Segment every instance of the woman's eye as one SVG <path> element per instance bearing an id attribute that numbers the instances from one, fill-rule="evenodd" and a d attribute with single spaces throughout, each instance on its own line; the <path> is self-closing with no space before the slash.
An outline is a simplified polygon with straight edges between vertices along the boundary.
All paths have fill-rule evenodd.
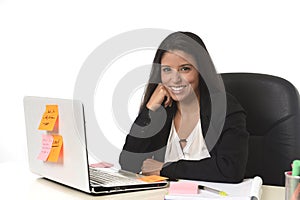
<path id="1" fill-rule="evenodd" d="M 162 70 L 164 72 L 170 72 L 171 70 L 171 68 L 169 67 L 163 67 Z"/>
<path id="2" fill-rule="evenodd" d="M 192 68 L 188 67 L 182 67 L 181 66 L 180 71 L 186 72 L 184 71 L 188 71 Z"/>

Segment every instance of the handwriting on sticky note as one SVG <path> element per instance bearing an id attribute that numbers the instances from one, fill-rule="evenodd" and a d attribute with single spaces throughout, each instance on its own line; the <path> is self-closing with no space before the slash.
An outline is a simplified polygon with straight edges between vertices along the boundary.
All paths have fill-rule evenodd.
<path id="1" fill-rule="evenodd" d="M 194 182 L 189 182 L 183 181 L 185 182 L 170 182 L 169 193 L 170 194 L 198 194 L 198 184 Z"/>
<path id="2" fill-rule="evenodd" d="M 49 154 L 48 160 L 46 161 L 53 162 L 57 162 L 60 155 L 60 154 L 62 147 L 63 143 L 63 139 L 61 135 L 52 135 L 53 137 L 53 141 L 50 153 Z"/>
<path id="3" fill-rule="evenodd" d="M 47 161 L 49 155 L 52 147 L 53 140 L 53 136 L 51 135 L 42 135 L 42 148 L 40 154 L 38 155 L 38 159 L 40 160 Z"/>
<path id="4" fill-rule="evenodd" d="M 144 176 L 140 178 L 139 179 L 146 182 L 158 182 L 163 181 L 167 179 L 168 179 L 168 178 L 156 175 L 151 175 L 149 176 Z"/>
<path id="5" fill-rule="evenodd" d="M 40 122 L 39 128 L 37 129 L 42 130 L 52 131 L 57 121 L 58 115 L 58 105 L 46 105 L 46 109 L 44 113 Z"/>

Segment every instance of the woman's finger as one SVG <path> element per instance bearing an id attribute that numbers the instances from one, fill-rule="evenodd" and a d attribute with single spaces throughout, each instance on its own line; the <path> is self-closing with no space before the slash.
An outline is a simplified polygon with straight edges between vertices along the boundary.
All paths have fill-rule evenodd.
<path id="1" fill-rule="evenodd" d="M 167 91 L 168 94 L 166 96 L 166 100 L 164 104 L 165 107 L 171 106 L 172 104 L 172 99 L 169 93 Z"/>
<path id="2" fill-rule="evenodd" d="M 171 99 L 170 94 L 169 96 L 168 90 L 161 84 L 163 83 L 159 83 L 153 93 L 151 97 L 146 106 L 151 110 L 155 111 L 158 107 L 162 105 L 163 102 L 165 107 L 166 106 L 170 105 Z M 163 101 L 166 99 L 166 102 Z"/>
<path id="3" fill-rule="evenodd" d="M 165 100 L 164 105 L 164 107 L 171 106 L 172 104 L 173 99 L 172 99 L 170 94 L 166 87 L 162 85 L 160 86 L 163 88 Z"/>

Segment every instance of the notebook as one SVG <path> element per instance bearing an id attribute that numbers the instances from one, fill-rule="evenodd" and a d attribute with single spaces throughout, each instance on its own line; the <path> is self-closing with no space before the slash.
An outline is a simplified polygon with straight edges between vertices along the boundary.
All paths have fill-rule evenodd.
<path id="1" fill-rule="evenodd" d="M 183 180 L 179 182 L 190 184 L 194 184 L 208 187 L 209 189 L 205 190 L 199 190 L 198 194 L 189 194 L 184 191 L 180 194 L 175 191 L 171 191 L 172 183 L 170 185 L 169 194 L 165 195 L 165 200 L 173 200 L 177 199 L 184 200 L 206 200 L 210 199 L 219 200 L 260 200 L 262 193 L 262 179 L 257 176 L 256 177 L 248 179 L 243 180 L 243 182 L 235 184 L 229 183 L 205 182 L 207 181 L 191 181 Z M 211 188 L 216 191 L 210 191 Z M 220 194 L 225 194 L 226 196 Z"/>
<path id="2" fill-rule="evenodd" d="M 52 181 L 74 188 L 87 193 L 98 194 L 107 194 L 167 187 L 168 181 L 152 182 L 145 182 L 140 180 L 141 176 L 130 172 L 114 168 L 104 168 L 90 167 L 88 161 L 88 157 L 86 133 L 86 120 L 84 114 L 84 106 L 80 101 L 74 100 L 52 98 L 40 97 L 34 97 L 26 96 L 23 101 L 25 117 L 28 155 L 28 159 L 30 171 Z M 130 182 L 112 181 L 107 176 L 114 176 L 113 180 L 125 179 Z M 99 147 L 101 147 L 101 141 L 99 141 Z M 105 149 L 99 149 L 99 151 L 105 151 Z M 95 178 L 95 176 L 100 176 L 100 178 Z"/>

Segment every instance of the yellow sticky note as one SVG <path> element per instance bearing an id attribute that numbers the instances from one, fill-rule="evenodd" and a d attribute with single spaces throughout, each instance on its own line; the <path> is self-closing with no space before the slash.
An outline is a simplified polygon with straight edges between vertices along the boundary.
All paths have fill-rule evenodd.
<path id="1" fill-rule="evenodd" d="M 53 135 L 53 141 L 50 153 L 48 157 L 48 160 L 46 161 L 53 162 L 57 162 L 62 148 L 63 143 L 63 139 L 61 135 Z"/>
<path id="2" fill-rule="evenodd" d="M 58 118 L 58 105 L 46 105 L 46 109 L 43 115 L 38 129 L 41 130 L 43 130 L 52 131 L 55 125 Z"/>
<path id="3" fill-rule="evenodd" d="M 168 178 L 156 175 L 152 175 L 148 176 L 145 176 L 141 178 L 138 178 L 141 180 L 145 182 L 158 182 L 163 181 L 167 179 L 168 179 Z"/>

